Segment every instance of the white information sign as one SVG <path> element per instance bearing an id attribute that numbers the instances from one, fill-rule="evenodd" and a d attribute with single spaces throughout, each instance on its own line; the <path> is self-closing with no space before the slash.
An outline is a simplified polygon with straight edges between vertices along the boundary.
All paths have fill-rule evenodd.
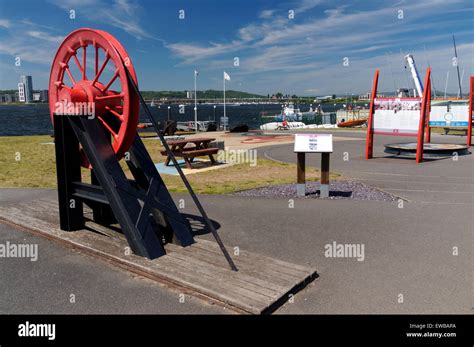
<path id="1" fill-rule="evenodd" d="M 421 98 L 376 98 L 374 101 L 374 133 L 382 134 L 403 135 L 416 135 L 418 131 L 420 117 L 421 103 Z"/>
<path id="2" fill-rule="evenodd" d="M 294 152 L 303 152 L 326 153 L 333 153 L 333 143 L 332 134 L 295 134 L 295 139 Z"/>
<path id="3" fill-rule="evenodd" d="M 469 100 L 433 100 L 431 103 L 431 108 L 429 125 L 432 127 L 468 127 L 469 111 Z"/>

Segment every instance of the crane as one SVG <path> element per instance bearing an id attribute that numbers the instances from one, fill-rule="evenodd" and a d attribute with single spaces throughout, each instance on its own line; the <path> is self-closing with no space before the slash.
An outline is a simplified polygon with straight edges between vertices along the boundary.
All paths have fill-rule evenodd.
<path id="1" fill-rule="evenodd" d="M 410 69 L 413 80 L 416 88 L 416 92 L 417 92 L 419 97 L 422 97 L 423 93 L 423 85 L 419 76 L 413 56 L 413 55 L 409 54 L 404 57 L 404 58 Z"/>

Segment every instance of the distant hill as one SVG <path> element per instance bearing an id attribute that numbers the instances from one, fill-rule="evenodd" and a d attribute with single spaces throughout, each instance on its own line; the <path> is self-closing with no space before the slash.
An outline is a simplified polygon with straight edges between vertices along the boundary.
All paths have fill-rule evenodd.
<path id="1" fill-rule="evenodd" d="M 141 92 L 144 98 L 149 99 L 155 98 L 158 99 L 162 98 L 175 99 L 173 98 L 182 99 L 186 99 L 186 91 L 141 91 Z M 230 90 L 226 90 L 226 98 L 266 98 L 266 96 L 259 95 L 240 91 Z M 223 90 L 205 90 L 203 91 L 198 91 L 197 94 L 199 99 L 204 99 L 223 98 Z M 0 94 L 15 94 L 18 90 L 0 90 Z"/>
<path id="2" fill-rule="evenodd" d="M 186 91 L 140 91 L 145 99 L 153 99 L 151 98 L 159 99 L 163 98 L 172 99 L 186 99 Z M 233 98 L 266 98 L 266 96 L 239 91 L 231 90 L 226 90 L 226 98 L 232 99 Z M 223 97 L 223 90 L 209 90 L 199 91 L 198 89 L 197 94 L 198 99 L 217 99 Z"/>

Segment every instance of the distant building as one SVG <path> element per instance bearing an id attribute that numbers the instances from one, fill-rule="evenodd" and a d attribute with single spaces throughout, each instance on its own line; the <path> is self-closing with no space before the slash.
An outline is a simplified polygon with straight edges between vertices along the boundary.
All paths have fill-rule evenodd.
<path id="1" fill-rule="evenodd" d="M 48 90 L 40 90 L 40 101 L 43 102 L 48 102 Z"/>
<path id="2" fill-rule="evenodd" d="M 3 97 L 3 102 L 8 103 L 14 102 L 15 101 L 14 98 L 15 100 L 14 96 L 13 96 L 10 94 L 5 94 Z"/>
<path id="3" fill-rule="evenodd" d="M 371 96 L 371 93 L 370 92 L 365 94 L 359 95 L 359 100 L 370 100 Z"/>
<path id="4" fill-rule="evenodd" d="M 26 102 L 25 91 L 25 87 L 24 83 L 18 83 L 18 91 L 19 101 L 22 102 Z"/>
<path id="5" fill-rule="evenodd" d="M 20 83 L 24 84 L 23 85 L 25 102 L 27 102 L 28 103 L 33 101 L 33 88 L 32 77 L 27 75 L 24 75 L 20 76 Z"/>
<path id="6" fill-rule="evenodd" d="M 35 102 L 48 102 L 48 90 L 37 90 L 33 92 L 32 97 L 32 101 Z"/>

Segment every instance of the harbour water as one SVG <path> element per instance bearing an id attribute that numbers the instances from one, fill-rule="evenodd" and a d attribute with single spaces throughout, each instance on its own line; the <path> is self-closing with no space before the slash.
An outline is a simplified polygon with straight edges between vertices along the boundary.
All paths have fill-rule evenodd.
<path id="1" fill-rule="evenodd" d="M 0 105 L 0 136 L 31 135 L 48 135 L 53 133 L 49 112 L 49 108 L 47 104 L 14 105 L 5 105 Z M 234 105 L 230 104 L 226 106 L 226 114 L 229 119 L 229 123 L 230 127 L 240 124 L 247 124 L 250 129 L 258 129 L 261 124 L 272 121 L 268 118 L 262 118 L 261 115 L 271 116 L 280 113 L 282 109 L 281 104 L 248 104 Z M 209 120 L 216 120 L 218 123 L 223 114 L 223 106 L 218 104 L 214 110 L 214 105 L 210 104 L 200 104 L 198 107 L 198 120 L 202 121 Z M 194 110 L 192 105 L 185 106 L 184 110 L 184 114 L 179 112 L 179 105 L 170 105 L 169 114 L 171 119 L 178 121 L 189 121 L 194 120 Z M 149 108 L 156 120 L 163 121 L 167 119 L 168 115 L 168 104 Z M 335 108 L 333 104 L 322 105 L 323 112 L 334 112 Z M 308 111 L 311 105 L 307 104 L 300 104 L 296 106 L 303 112 Z M 148 122 L 146 115 L 141 109 L 140 116 L 140 122 Z M 343 104 L 337 104 L 336 109 L 342 108 Z"/>

